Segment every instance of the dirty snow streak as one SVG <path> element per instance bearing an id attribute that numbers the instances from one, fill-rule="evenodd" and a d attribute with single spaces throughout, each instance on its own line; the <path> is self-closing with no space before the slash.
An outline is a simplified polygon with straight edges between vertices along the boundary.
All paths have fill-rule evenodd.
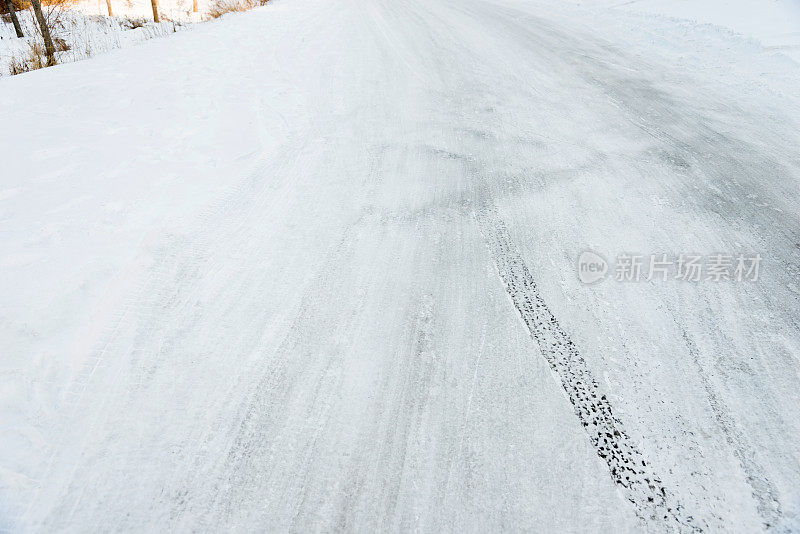
<path id="1" fill-rule="evenodd" d="M 492 203 L 484 202 L 475 212 L 475 216 L 500 278 L 514 306 L 553 372 L 557 375 L 573 406 L 575 412 L 597 453 L 608 465 L 613 481 L 622 488 L 626 497 L 634 506 L 639 517 L 644 520 L 660 520 L 666 529 L 690 532 L 699 532 L 704 530 L 691 516 L 686 515 L 672 493 L 665 488 L 659 477 L 652 472 L 642 454 L 633 444 L 618 418 L 614 414 L 607 396 L 603 393 L 575 345 L 541 297 L 535 282 L 518 249 L 511 239 L 506 226 Z"/>

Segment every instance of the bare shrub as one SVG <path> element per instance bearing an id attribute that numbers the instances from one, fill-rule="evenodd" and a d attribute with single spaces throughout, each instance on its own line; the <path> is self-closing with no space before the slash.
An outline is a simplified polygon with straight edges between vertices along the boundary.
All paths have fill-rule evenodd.
<path id="1" fill-rule="evenodd" d="M 16 55 L 12 55 L 9 66 L 9 74 L 14 75 L 39 69 L 47 66 L 47 62 L 46 53 L 42 44 L 36 41 L 30 41 L 28 44 L 29 48 L 24 56 L 20 57 Z"/>
<path id="2" fill-rule="evenodd" d="M 64 37 L 66 30 L 63 18 L 65 11 L 79 2 L 79 0 L 39 0 L 41 5 L 45 25 L 48 29 L 55 53 L 52 59 L 53 63 L 57 63 L 56 57 L 71 49 Z M 46 42 L 40 24 L 33 24 L 31 37 L 34 44 L 29 43 L 28 57 L 18 58 L 16 65 L 11 66 L 9 70 L 22 69 L 20 73 L 39 68 L 37 56 L 44 50 L 45 54 L 47 50 L 41 43 Z M 30 0 L 12 0 L 16 6 L 30 11 L 30 20 L 36 20 L 33 6 Z M 45 61 L 44 66 L 49 66 L 49 61 Z"/>
<path id="3" fill-rule="evenodd" d="M 217 18 L 227 13 L 245 11 L 257 7 L 265 5 L 269 0 L 215 0 L 207 12 L 207 18 L 212 19 Z"/>
<path id="4" fill-rule="evenodd" d="M 135 18 L 127 16 L 121 19 L 120 24 L 123 27 L 130 30 L 143 27 L 149 22 L 144 18 L 139 17 Z"/>
<path id="5" fill-rule="evenodd" d="M 65 52 L 70 50 L 71 48 L 65 39 L 61 37 L 55 37 L 53 40 L 55 48 L 57 52 Z"/>

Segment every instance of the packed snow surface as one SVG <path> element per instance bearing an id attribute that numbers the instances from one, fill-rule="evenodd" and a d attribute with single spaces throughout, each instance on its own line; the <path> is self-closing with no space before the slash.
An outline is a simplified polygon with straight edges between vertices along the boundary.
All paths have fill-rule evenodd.
<path id="1" fill-rule="evenodd" d="M 0 531 L 498 531 L 788 531 L 800 529 L 800 92 L 800 66 L 780 49 L 713 25 L 619 7 L 507 0 L 274 0 L 266 7 L 84 61 L 0 79 Z M 758 280 L 616 280 L 615 264 L 624 255 L 761 255 Z M 587 250 L 610 261 L 606 280 L 582 284 L 575 262 Z"/>

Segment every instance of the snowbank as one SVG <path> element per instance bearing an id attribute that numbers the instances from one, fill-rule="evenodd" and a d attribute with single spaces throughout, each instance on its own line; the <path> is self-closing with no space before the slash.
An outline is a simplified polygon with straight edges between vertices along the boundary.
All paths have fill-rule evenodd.
<path id="1" fill-rule="evenodd" d="M 58 19 L 52 30 L 54 39 L 63 41 L 67 46 L 58 51 L 58 63 L 67 63 L 83 59 L 118 48 L 125 48 L 156 37 L 166 36 L 190 27 L 190 23 L 175 21 L 165 21 L 157 24 L 140 18 L 113 17 L 90 15 L 78 9 L 71 9 L 59 14 Z M 30 57 L 32 48 L 38 39 L 35 20 L 29 10 L 18 13 L 25 38 L 16 38 L 12 24 L 0 24 L 0 76 L 10 75 L 11 60 L 23 61 Z"/>
<path id="2" fill-rule="evenodd" d="M 795 0 L 579 0 L 583 6 L 600 6 L 632 12 L 643 13 L 684 20 L 697 24 L 705 24 L 723 28 L 747 38 L 753 39 L 766 48 L 784 53 L 796 60 L 800 59 L 800 2 Z"/>

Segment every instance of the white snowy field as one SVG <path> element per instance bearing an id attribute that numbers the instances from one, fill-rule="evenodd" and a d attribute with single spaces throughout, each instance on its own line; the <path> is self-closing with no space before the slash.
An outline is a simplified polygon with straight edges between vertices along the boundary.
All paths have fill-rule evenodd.
<path id="1" fill-rule="evenodd" d="M 800 530 L 800 92 L 800 65 L 784 51 L 751 35 L 618 6 L 511 0 L 273 0 L 263 8 L 86 60 L 0 80 L 0 531 L 388 531 L 743 532 Z M 620 254 L 761 255 L 758 281 L 615 280 L 614 261 Z M 575 262 L 588 249 L 612 261 L 606 281 L 581 284 Z"/>

